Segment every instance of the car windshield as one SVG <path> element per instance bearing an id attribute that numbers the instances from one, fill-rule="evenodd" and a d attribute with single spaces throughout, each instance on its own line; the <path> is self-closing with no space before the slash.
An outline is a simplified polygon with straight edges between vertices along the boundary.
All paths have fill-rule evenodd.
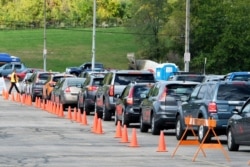
<path id="1" fill-rule="evenodd" d="M 226 85 L 220 85 L 218 90 L 217 97 L 218 100 L 220 100 L 235 101 L 240 100 L 238 101 L 243 101 L 247 100 L 250 96 L 250 85 L 242 84 L 228 84 Z"/>
<path id="2" fill-rule="evenodd" d="M 115 80 L 115 84 L 122 85 L 127 85 L 132 82 L 154 82 L 154 76 L 151 74 L 117 74 Z"/>
<path id="3" fill-rule="evenodd" d="M 232 80 L 235 81 L 250 81 L 250 75 L 235 75 Z"/>

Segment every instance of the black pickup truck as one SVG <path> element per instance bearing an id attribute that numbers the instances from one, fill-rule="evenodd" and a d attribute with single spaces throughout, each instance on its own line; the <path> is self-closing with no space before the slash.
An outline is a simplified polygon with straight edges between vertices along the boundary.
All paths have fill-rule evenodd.
<path id="1" fill-rule="evenodd" d="M 74 74 L 72 75 L 78 76 L 83 72 L 88 70 L 92 70 L 92 63 L 90 62 L 86 62 L 88 63 L 85 63 L 81 65 L 78 67 L 67 67 L 65 72 L 69 74 Z M 95 65 L 94 70 L 103 71 L 104 69 L 104 65 L 101 63 L 97 63 L 96 61 Z"/>

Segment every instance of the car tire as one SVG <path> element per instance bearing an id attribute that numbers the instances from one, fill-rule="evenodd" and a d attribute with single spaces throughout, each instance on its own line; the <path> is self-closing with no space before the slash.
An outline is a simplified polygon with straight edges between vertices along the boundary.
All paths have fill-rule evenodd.
<path id="1" fill-rule="evenodd" d="M 126 125 L 126 127 L 129 127 L 129 123 L 127 119 L 126 120 L 125 111 L 123 111 L 122 114 L 122 122 L 121 120 L 122 126 Z"/>
<path id="2" fill-rule="evenodd" d="M 208 130 L 208 127 L 202 125 L 198 127 L 198 139 L 200 143 L 201 143 L 206 134 Z M 204 142 L 205 143 L 209 143 L 211 140 L 211 136 L 212 135 L 208 134 Z"/>
<path id="3" fill-rule="evenodd" d="M 112 117 L 110 112 L 109 111 L 106 107 L 105 103 L 104 102 L 103 108 L 103 112 L 102 117 L 104 121 L 111 121 L 111 117 Z"/>
<path id="4" fill-rule="evenodd" d="M 35 102 L 36 98 L 37 97 L 33 94 L 31 94 L 31 98 L 32 102 Z"/>
<path id="5" fill-rule="evenodd" d="M 239 145 L 235 143 L 235 140 L 233 136 L 231 128 L 228 130 L 227 137 L 227 146 L 229 151 L 238 151 L 239 149 Z"/>
<path id="6" fill-rule="evenodd" d="M 140 132 L 146 133 L 147 131 L 148 133 L 148 128 L 149 130 L 148 126 L 146 126 L 143 122 L 143 117 L 141 113 L 140 118 Z"/>
<path id="7" fill-rule="evenodd" d="M 151 131 L 152 135 L 160 135 L 160 130 L 156 125 L 154 117 L 154 116 L 152 113 L 151 120 Z"/>
<path id="8" fill-rule="evenodd" d="M 187 138 L 187 132 L 184 137 L 183 135 L 185 131 L 183 125 L 181 123 L 181 119 L 179 115 L 176 120 L 176 124 L 175 129 L 176 139 L 179 140 L 182 138 L 184 140 L 188 139 Z"/>
<path id="9" fill-rule="evenodd" d="M 79 110 L 80 108 L 80 112 L 83 113 L 83 107 L 80 106 L 79 100 L 78 98 L 77 107 Z"/>

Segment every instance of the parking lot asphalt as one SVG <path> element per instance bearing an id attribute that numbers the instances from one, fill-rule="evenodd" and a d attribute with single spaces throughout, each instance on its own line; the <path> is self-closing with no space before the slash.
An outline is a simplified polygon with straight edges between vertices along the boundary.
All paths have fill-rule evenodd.
<path id="1" fill-rule="evenodd" d="M 10 97 L 7 101 L 0 95 L 0 167 L 40 167 L 44 166 L 63 167 L 80 167 L 78 166 L 93 167 L 101 166 L 110 167 L 164 167 L 168 166 L 175 167 L 196 167 L 205 166 L 224 167 L 228 166 L 232 167 L 247 166 L 250 159 L 250 147 L 240 147 L 240 151 L 236 152 L 228 152 L 226 146 L 226 140 L 224 136 L 220 137 L 224 149 L 231 159 L 228 162 L 221 149 L 213 149 L 205 150 L 206 156 L 205 158 L 200 151 L 195 161 L 192 161 L 194 155 L 197 150 L 198 146 L 180 146 L 173 158 L 172 154 L 175 149 L 178 142 L 175 137 L 174 130 L 164 131 L 164 139 L 166 146 L 166 152 L 157 152 L 158 146 L 161 144 L 159 136 L 154 136 L 149 133 L 140 133 L 136 123 L 127 129 L 128 136 L 130 143 L 121 143 L 121 138 L 115 138 L 116 128 L 113 121 L 102 122 L 103 134 L 97 134 L 92 132 L 93 119 L 93 115 L 87 116 L 88 125 L 83 125 L 76 121 L 67 118 L 67 111 L 64 111 L 64 117 L 60 117 L 55 114 L 39 108 L 34 105 L 30 106 L 23 103 L 12 101 Z M 128 147 L 131 144 L 133 128 L 136 130 L 136 136 L 138 147 Z"/>

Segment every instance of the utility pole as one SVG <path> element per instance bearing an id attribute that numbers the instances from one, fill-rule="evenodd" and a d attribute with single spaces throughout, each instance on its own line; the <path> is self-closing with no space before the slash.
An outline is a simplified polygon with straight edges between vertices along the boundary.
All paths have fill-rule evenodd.
<path id="1" fill-rule="evenodd" d="M 184 61 L 184 66 L 185 64 L 184 70 L 185 72 L 189 72 L 189 65 L 190 59 L 191 55 L 190 57 L 189 44 L 189 40 L 190 24 L 190 0 L 186 0 L 186 19 L 185 34 L 185 46 Z"/>
<path id="2" fill-rule="evenodd" d="M 44 64 L 43 62 L 44 67 L 44 71 L 46 71 L 46 57 L 47 53 L 46 44 L 46 0 L 44 0 L 44 45 L 43 54 L 43 58 Z"/>
<path id="3" fill-rule="evenodd" d="M 93 25 L 92 40 L 92 65 L 91 69 L 93 72 L 95 65 L 95 38 L 96 24 L 96 0 L 93 0 Z"/>

